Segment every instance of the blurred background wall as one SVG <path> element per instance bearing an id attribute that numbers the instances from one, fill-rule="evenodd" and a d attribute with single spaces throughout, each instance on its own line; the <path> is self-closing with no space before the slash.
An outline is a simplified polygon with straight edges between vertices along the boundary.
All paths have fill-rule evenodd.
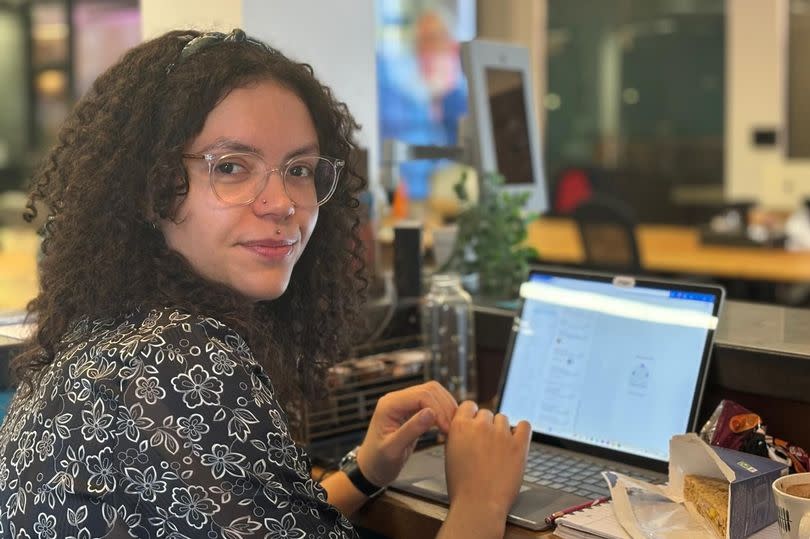
<path id="1" fill-rule="evenodd" d="M 810 0 L 345 0 L 340 2 L 261 0 L 0 0 L 0 226 L 25 228 L 19 217 L 30 172 L 54 141 L 60 122 L 97 76 L 130 47 L 175 26 L 228 31 L 237 26 L 274 44 L 291 56 L 311 64 L 317 73 L 349 106 L 362 126 L 358 138 L 366 153 L 371 184 L 379 186 L 383 138 L 404 137 L 389 114 L 402 104 L 391 100 L 395 90 L 405 88 L 418 107 L 411 117 L 429 116 L 425 129 L 447 128 L 428 143 L 441 143 L 465 111 L 466 85 L 458 70 L 458 42 L 475 37 L 525 44 L 530 53 L 548 188 L 553 191 L 561 174 L 571 167 L 587 167 L 605 187 L 632 206 L 641 222 L 699 224 L 725 203 L 745 201 L 789 214 L 802 207 L 810 192 L 810 68 L 804 60 L 810 48 Z M 413 199 L 429 198 L 439 162 L 411 183 Z M 386 84 L 394 72 L 394 91 Z M 18 240 L 5 239 L 4 249 Z"/>

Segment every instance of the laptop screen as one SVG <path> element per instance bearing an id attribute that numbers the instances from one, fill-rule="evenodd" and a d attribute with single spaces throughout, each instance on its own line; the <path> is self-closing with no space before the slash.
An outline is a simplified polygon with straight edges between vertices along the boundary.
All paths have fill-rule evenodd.
<path id="1" fill-rule="evenodd" d="M 528 420 L 536 433 L 661 461 L 668 461 L 670 436 L 688 431 L 702 391 L 710 345 L 723 292 L 720 288 L 661 284 L 627 278 L 539 272 L 533 272 L 521 288 L 522 310 L 513 332 L 510 357 L 503 384 L 499 409 L 513 421 Z"/>

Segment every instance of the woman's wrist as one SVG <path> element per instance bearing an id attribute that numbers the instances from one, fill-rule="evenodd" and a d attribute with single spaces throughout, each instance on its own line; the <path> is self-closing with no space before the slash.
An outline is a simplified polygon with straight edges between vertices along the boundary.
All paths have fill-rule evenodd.
<path id="1" fill-rule="evenodd" d="M 462 536 L 479 539 L 500 538 L 504 537 L 507 512 L 493 504 L 481 501 L 480 497 L 474 501 L 456 500 L 452 501 L 442 530 L 437 537 L 442 539 Z"/>
<path id="2" fill-rule="evenodd" d="M 355 448 L 357 460 L 357 464 L 364 477 L 374 484 L 382 488 L 388 487 L 386 486 L 391 482 L 380 476 L 376 467 L 372 465 L 372 460 L 367 447 L 361 445 Z"/>
<path id="3" fill-rule="evenodd" d="M 481 496 L 480 492 L 475 492 L 468 497 L 454 496 L 450 503 L 450 509 L 456 508 L 460 511 L 467 512 L 471 514 L 478 515 L 483 519 L 489 522 L 505 522 L 507 516 L 510 508 L 501 501 L 485 496 Z"/>
<path id="4" fill-rule="evenodd" d="M 327 492 L 327 496 L 328 502 L 336 507 L 345 515 L 350 516 L 367 502 L 369 498 L 357 490 L 346 474 L 338 471 L 325 478 L 320 484 Z"/>
<path id="5" fill-rule="evenodd" d="M 388 485 L 384 482 L 376 480 L 365 472 L 368 468 L 360 464 L 360 448 L 359 446 L 350 451 L 341 459 L 340 468 L 348 477 L 354 487 L 368 497 L 374 497 L 383 492 Z"/>

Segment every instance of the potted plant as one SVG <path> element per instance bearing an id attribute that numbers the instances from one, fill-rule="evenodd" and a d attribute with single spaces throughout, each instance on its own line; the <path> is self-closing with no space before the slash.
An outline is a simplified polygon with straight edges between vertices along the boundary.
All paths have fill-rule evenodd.
<path id="1" fill-rule="evenodd" d="M 525 245 L 528 223 L 538 216 L 523 209 L 529 197 L 528 193 L 511 193 L 501 188 L 505 179 L 499 174 L 486 174 L 481 177 L 479 203 L 470 204 L 466 184 L 468 177 L 465 171 L 454 188 L 464 208 L 458 216 L 458 233 L 452 253 L 441 271 L 457 271 L 463 276 L 478 276 L 471 281 L 478 284 L 470 286 L 470 279 L 464 279 L 471 291 L 479 295 L 502 299 L 509 299 L 517 297 L 519 287 L 526 277 L 530 260 L 537 259 L 537 251 Z"/>

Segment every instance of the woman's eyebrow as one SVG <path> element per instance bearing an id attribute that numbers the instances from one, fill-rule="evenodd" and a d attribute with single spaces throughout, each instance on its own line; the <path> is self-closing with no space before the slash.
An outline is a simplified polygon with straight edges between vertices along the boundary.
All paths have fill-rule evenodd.
<path id="1" fill-rule="evenodd" d="M 228 138 L 220 138 L 208 145 L 199 153 L 208 153 L 212 151 L 221 150 L 236 152 L 245 152 L 254 153 L 263 157 L 265 156 L 259 148 L 236 139 Z M 319 147 L 316 141 L 302 146 L 287 153 L 283 160 L 286 161 L 301 155 L 311 154 L 319 152 Z"/>
<path id="2" fill-rule="evenodd" d="M 256 147 L 238 140 L 230 138 L 219 138 L 212 143 L 206 146 L 201 153 L 207 153 L 216 150 L 224 150 L 238 152 L 247 152 L 262 155 L 261 150 Z"/>
<path id="3" fill-rule="evenodd" d="M 287 161 L 297 156 L 311 154 L 315 154 L 319 153 L 319 148 L 318 144 L 313 142 L 298 148 L 290 152 L 289 151 L 283 160 Z"/>

